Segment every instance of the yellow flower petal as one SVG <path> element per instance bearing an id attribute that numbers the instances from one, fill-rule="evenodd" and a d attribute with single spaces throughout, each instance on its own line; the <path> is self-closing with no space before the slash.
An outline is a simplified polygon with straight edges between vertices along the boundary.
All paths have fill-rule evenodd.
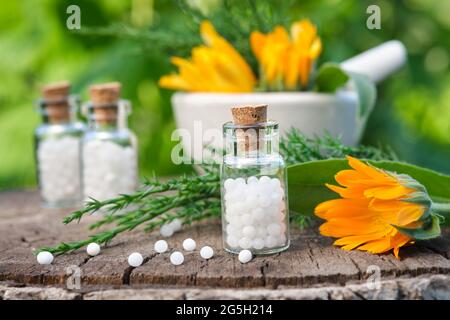
<path id="1" fill-rule="evenodd" d="M 267 36 L 257 31 L 255 31 L 251 33 L 250 38 L 250 43 L 252 51 L 258 60 L 260 60 L 264 49 L 266 44 L 266 40 Z"/>
<path id="2" fill-rule="evenodd" d="M 179 89 L 188 91 L 192 91 L 192 89 L 190 85 L 182 78 L 178 75 L 177 74 L 173 74 L 171 75 L 167 75 L 160 78 L 158 83 L 160 87 L 161 87 L 169 89 Z"/>
<path id="3" fill-rule="evenodd" d="M 322 51 L 322 43 L 320 38 L 317 38 L 313 43 L 311 46 L 309 56 L 310 54 L 310 58 L 314 60 L 318 58 Z"/>
<path id="4" fill-rule="evenodd" d="M 276 84 L 282 82 L 285 88 L 292 90 L 300 86 L 305 87 L 309 84 L 310 78 L 314 63 L 320 54 L 322 49 L 321 39 L 317 37 L 317 31 L 315 26 L 308 20 L 302 20 L 291 24 L 290 36 L 284 27 L 279 26 L 275 27 L 273 31 L 267 34 L 263 34 L 259 32 L 252 32 L 250 39 L 250 44 L 253 52 L 259 63 L 262 74 L 262 79 L 269 88 L 275 88 L 280 87 Z"/>
<path id="5" fill-rule="evenodd" d="M 221 52 L 226 55 L 232 60 L 234 65 L 240 70 L 242 76 L 244 76 L 246 80 L 254 85 L 256 83 L 256 79 L 250 67 L 238 52 L 234 48 L 234 47 L 218 34 L 215 30 L 212 24 L 208 21 L 203 21 L 200 27 L 200 33 L 206 44 L 219 52 Z"/>
<path id="6" fill-rule="evenodd" d="M 190 59 L 185 59 L 174 56 L 171 60 L 174 65 L 178 67 L 179 71 L 177 76 L 171 75 L 162 77 L 159 82 L 162 87 L 197 92 L 252 92 L 256 83 L 256 79 L 250 67 L 239 53 L 235 50 L 231 44 L 218 34 L 210 22 L 206 21 L 200 25 L 200 32 L 205 44 L 193 48 Z"/>

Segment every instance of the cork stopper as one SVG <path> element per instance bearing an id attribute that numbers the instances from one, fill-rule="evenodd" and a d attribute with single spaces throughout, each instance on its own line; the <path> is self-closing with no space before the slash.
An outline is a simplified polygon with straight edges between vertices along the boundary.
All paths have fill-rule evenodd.
<path id="1" fill-rule="evenodd" d="M 268 105 L 262 104 L 260 105 L 247 105 L 232 107 L 231 111 L 232 113 L 234 125 L 238 125 L 249 126 L 249 128 L 243 128 L 236 131 L 237 144 L 238 152 L 248 152 L 258 150 L 262 146 L 264 142 L 262 139 L 263 138 L 258 129 L 251 126 L 257 124 L 267 122 L 267 111 Z"/>
<path id="2" fill-rule="evenodd" d="M 118 103 L 120 98 L 121 84 L 118 82 L 111 82 L 113 83 L 108 83 L 93 85 L 90 88 L 90 99 L 93 105 L 95 121 L 99 124 L 113 124 L 117 121 L 118 113 Z"/>
<path id="3" fill-rule="evenodd" d="M 233 122 L 237 125 L 250 125 L 268 121 L 267 120 L 267 109 L 268 105 L 263 104 L 259 105 L 248 105 L 232 107 Z"/>
<path id="4" fill-rule="evenodd" d="M 53 83 L 45 85 L 42 89 L 42 95 L 44 100 L 45 110 L 49 123 L 55 123 L 66 122 L 70 120 L 70 107 L 68 98 L 71 85 L 68 81 L 62 81 L 64 82 Z"/>

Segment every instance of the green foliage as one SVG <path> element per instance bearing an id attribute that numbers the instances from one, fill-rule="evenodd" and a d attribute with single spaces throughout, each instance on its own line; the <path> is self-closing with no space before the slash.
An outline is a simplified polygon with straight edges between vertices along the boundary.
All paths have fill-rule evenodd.
<path id="1" fill-rule="evenodd" d="M 315 85 L 315 90 L 319 92 L 330 93 L 334 92 L 341 87 L 348 81 L 349 77 L 339 66 L 338 64 L 332 63 L 324 63 L 318 70 L 314 81 Z"/>
<path id="2" fill-rule="evenodd" d="M 358 158 L 364 159 L 383 160 L 396 160 L 397 158 L 391 150 L 384 150 L 381 148 L 366 146 L 362 146 L 354 147 L 343 145 L 339 139 L 335 138 L 328 134 L 325 134 L 321 137 L 317 136 L 313 138 L 310 138 L 303 135 L 296 129 L 291 129 L 281 141 L 280 146 L 280 151 L 288 164 L 295 164 L 318 160 L 322 160 L 332 158 L 344 158 L 348 155 Z"/>
<path id="3" fill-rule="evenodd" d="M 39 97 L 39 89 L 42 84 L 67 78 L 74 83 L 73 92 L 80 93 L 86 100 L 88 84 L 108 80 L 118 80 L 124 83 L 124 97 L 132 101 L 134 109 L 129 124 L 139 137 L 140 167 L 142 175 L 175 175 L 192 169 L 173 165 L 169 158 L 172 145 L 169 138 L 174 125 L 168 91 L 158 89 L 157 82 L 160 76 L 173 70 L 168 59 L 170 55 L 188 56 L 192 46 L 201 42 L 198 33 L 198 24 L 203 16 L 212 19 L 218 30 L 249 58 L 253 59 L 249 49 L 248 35 L 254 28 L 266 32 L 278 24 L 288 27 L 292 21 L 307 17 L 317 24 L 324 50 L 318 64 L 327 61 L 339 62 L 388 40 L 397 39 L 407 45 L 408 62 L 404 69 L 378 85 L 377 105 L 369 120 L 363 142 L 367 145 L 389 144 L 402 160 L 450 173 L 450 76 L 448 72 L 448 49 L 450 45 L 447 2 L 442 0 L 376 1 L 382 12 L 381 30 L 366 29 L 366 7 L 374 2 L 351 0 L 338 2 L 333 0 L 270 1 L 227 0 L 223 8 L 221 0 L 200 0 L 178 3 L 174 1 L 76 0 L 82 11 L 82 32 L 68 31 L 65 25 L 65 8 L 75 2 L 67 0 L 49 1 L 22 0 L 18 1 L 0 1 L 0 76 L 3 80 L 0 89 L 0 148 L 4 151 L 0 163 L 0 189 L 21 188 L 35 186 L 32 132 L 40 120 L 33 110 L 33 100 Z M 146 11 L 135 4 L 146 4 L 152 18 L 145 23 L 136 24 L 133 19 Z M 200 11 L 196 21 L 192 19 L 193 11 Z M 251 10 L 256 3 L 257 10 Z M 254 59 L 252 65 L 256 71 Z"/>
<path id="4" fill-rule="evenodd" d="M 38 251 L 47 251 L 57 254 L 75 250 L 84 246 L 93 241 L 100 244 L 107 243 L 116 236 L 121 233 L 132 230 L 141 225 L 146 224 L 145 230 L 150 231 L 176 218 L 180 218 L 184 225 L 195 221 L 220 215 L 220 187 L 218 171 L 205 167 L 207 174 L 202 176 L 184 176 L 165 183 L 160 182 L 156 179 L 146 181 L 140 190 L 132 194 L 126 194 L 104 201 L 92 199 L 88 201 L 83 209 L 76 211 L 64 218 L 63 222 L 67 224 L 73 221 L 79 221 L 85 214 L 92 214 L 100 210 L 106 214 L 99 220 L 90 226 L 91 231 L 102 226 L 114 224 L 115 226 L 109 230 L 92 235 L 89 239 L 70 243 L 63 243 L 53 248 L 42 248 Z"/>
<path id="5" fill-rule="evenodd" d="M 219 168 L 216 164 L 211 166 L 202 166 L 207 174 L 201 176 L 193 175 L 180 177 L 165 183 L 155 179 L 145 181 L 141 189 L 132 194 L 124 194 L 112 199 L 101 201 L 90 199 L 83 208 L 68 215 L 63 221 L 66 224 L 82 219 L 85 215 L 94 213 L 99 211 L 105 214 L 102 218 L 90 226 L 90 231 L 106 225 L 115 225 L 109 230 L 97 233 L 85 240 L 68 243 L 63 243 L 55 247 L 40 248 L 39 251 L 47 251 L 58 254 L 76 250 L 94 241 L 99 244 L 106 243 L 121 233 L 132 230 L 141 225 L 145 225 L 144 230 L 150 231 L 176 218 L 180 219 L 185 224 L 189 224 L 195 221 L 219 216 L 221 211 Z M 345 151 L 378 157 L 384 153 L 371 148 L 367 150 L 363 147 L 352 149 L 348 149 L 336 139 L 328 137 L 324 140 L 318 139 L 309 139 L 302 136 L 293 129 L 292 134 L 282 139 L 282 145 L 298 149 L 298 152 L 290 155 L 290 160 L 300 162 L 316 160 L 318 157 L 343 156 Z M 299 227 L 303 228 L 309 225 L 313 220 L 311 216 L 299 214 L 294 211 L 290 219 Z M 292 200 L 295 205 L 299 199 L 305 198 L 297 194 Z M 326 148 L 325 153 L 320 153 L 317 148 L 321 146 Z M 303 141 L 299 145 L 298 141 Z"/>
<path id="6" fill-rule="evenodd" d="M 351 72 L 349 74 L 351 78 L 354 87 L 358 95 L 359 101 L 359 110 L 360 122 L 365 123 L 366 120 L 370 115 L 372 111 L 375 106 L 376 98 L 376 92 L 377 94 L 376 88 L 374 84 L 367 76 Z"/>

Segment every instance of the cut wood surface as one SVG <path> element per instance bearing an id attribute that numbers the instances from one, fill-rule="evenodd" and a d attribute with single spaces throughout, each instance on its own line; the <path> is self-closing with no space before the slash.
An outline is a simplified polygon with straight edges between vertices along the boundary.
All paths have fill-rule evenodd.
<path id="1" fill-rule="evenodd" d="M 200 294 L 194 290 L 205 289 L 211 290 L 199 295 L 203 297 L 210 291 L 212 296 L 219 294 L 227 296 L 224 292 L 229 289 L 254 290 L 260 294 L 265 291 L 300 290 L 315 288 L 331 288 L 351 285 L 356 287 L 362 285 L 379 270 L 382 281 L 397 281 L 401 279 L 428 279 L 437 274 L 443 275 L 442 281 L 449 287 L 450 261 L 450 231 L 446 229 L 443 237 L 405 248 L 400 251 L 401 260 L 397 260 L 392 254 L 374 255 L 357 251 L 347 252 L 332 246 L 332 240 L 319 235 L 316 228 L 291 231 L 291 247 L 285 252 L 275 255 L 257 257 L 247 264 L 241 264 L 235 256 L 222 250 L 220 221 L 213 220 L 187 226 L 167 240 L 171 249 L 168 253 L 156 254 L 153 249 L 154 242 L 161 238 L 158 232 L 148 233 L 137 230 L 117 237 L 95 257 L 89 257 L 84 250 L 56 257 L 51 266 L 38 265 L 32 249 L 86 238 L 90 234 L 86 227 L 99 217 L 90 216 L 78 223 L 62 225 L 62 218 L 72 210 L 42 209 L 40 205 L 38 193 L 33 191 L 0 192 L 0 283 L 0 292 L 8 292 L 1 288 L 2 283 L 7 288 L 21 286 L 30 287 L 31 293 L 37 287 L 64 290 L 73 269 L 77 266 L 81 272 L 81 289 L 72 295 L 65 291 L 65 296 L 75 298 L 83 294 L 90 298 L 114 296 L 121 296 L 113 290 L 148 290 L 158 291 L 157 297 L 168 297 L 175 292 L 183 298 L 182 290 L 190 290 L 191 294 Z M 181 243 L 187 236 L 197 241 L 197 250 L 185 254 L 185 262 L 180 266 L 172 266 L 169 261 L 170 252 L 182 249 Z M 142 266 L 134 268 L 128 266 L 127 259 L 129 254 L 136 251 L 142 253 L 145 260 Z M 199 248 L 205 245 L 211 245 L 215 251 L 214 259 L 206 261 L 199 257 Z M 106 292 L 96 296 L 93 292 Z"/>

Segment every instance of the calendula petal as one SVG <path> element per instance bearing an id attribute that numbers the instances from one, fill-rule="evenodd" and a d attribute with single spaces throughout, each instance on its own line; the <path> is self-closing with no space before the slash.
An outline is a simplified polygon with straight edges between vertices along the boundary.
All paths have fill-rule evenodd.
<path id="1" fill-rule="evenodd" d="M 300 82 L 302 86 L 302 87 L 306 87 L 308 83 L 309 79 L 309 75 L 311 70 L 312 64 L 312 60 L 306 55 L 302 55 L 299 60 L 299 68 Z"/>
<path id="2" fill-rule="evenodd" d="M 308 86 L 310 75 L 314 61 L 319 55 L 321 51 L 321 43 L 317 35 L 316 27 L 308 20 L 301 20 L 292 24 L 290 35 L 285 28 L 279 26 L 275 27 L 273 31 L 267 34 L 263 34 L 259 32 L 252 32 L 250 39 L 250 44 L 253 52 L 259 63 L 262 73 L 262 77 L 266 83 L 273 87 L 282 82 L 285 88 L 291 90 L 295 90 L 299 84 L 303 87 Z"/>
<path id="3" fill-rule="evenodd" d="M 390 200 L 395 199 L 402 198 L 412 192 L 408 189 L 401 185 L 397 185 L 395 186 L 383 186 L 371 188 L 365 190 L 364 195 L 367 197 L 375 198 L 383 200 Z"/>
<path id="4" fill-rule="evenodd" d="M 177 74 L 173 74 L 171 75 L 167 75 L 160 78 L 158 83 L 160 87 L 170 89 L 180 90 L 191 91 L 192 89 L 190 85 L 182 78 L 178 75 Z"/>
<path id="5" fill-rule="evenodd" d="M 318 58 L 322 51 L 322 43 L 320 38 L 316 38 L 318 39 L 315 39 L 310 49 L 309 54 L 310 58 L 314 60 Z"/>
<path id="6" fill-rule="evenodd" d="M 364 198 L 364 193 L 365 189 L 363 186 L 359 186 L 351 188 L 345 188 L 328 184 L 326 184 L 326 188 L 327 187 L 331 190 L 339 194 L 342 198 L 357 199 Z"/>
<path id="7" fill-rule="evenodd" d="M 198 46 L 192 49 L 191 59 L 185 59 L 178 57 L 173 57 L 171 60 L 174 65 L 178 67 L 179 71 L 178 78 L 172 75 L 161 77 L 160 84 L 165 87 L 182 90 L 198 92 L 252 92 L 256 83 L 256 79 L 250 67 L 243 58 L 233 47 L 233 46 L 217 33 L 212 24 L 208 21 L 204 21 L 200 27 L 200 33 L 206 45 Z"/>
<path id="8" fill-rule="evenodd" d="M 414 243 L 413 242 L 412 239 L 407 236 L 397 232 L 391 239 L 391 244 L 394 254 L 394 255 L 398 260 L 399 258 L 399 249 L 403 246 Z"/>
<path id="9" fill-rule="evenodd" d="M 242 76 L 254 85 L 256 81 L 256 79 L 249 65 L 245 61 L 242 57 L 234 48 L 231 44 L 219 35 L 218 35 L 213 26 L 209 21 L 204 21 L 201 25 L 201 35 L 207 45 L 229 56 L 235 66 L 240 69 Z"/>
<path id="10" fill-rule="evenodd" d="M 214 44 L 217 40 L 221 38 L 219 34 L 216 31 L 214 27 L 210 21 L 203 21 L 200 26 L 200 33 L 203 40 L 206 45 L 210 46 L 214 46 Z"/>
<path id="11" fill-rule="evenodd" d="M 397 223 L 396 225 L 401 226 L 406 226 L 411 224 L 417 221 L 423 215 L 425 208 L 421 207 L 423 206 L 412 206 L 403 208 L 403 209 L 398 212 Z"/>
<path id="12" fill-rule="evenodd" d="M 388 180 L 388 176 L 385 174 L 366 164 L 365 164 L 357 159 L 347 155 L 347 159 L 350 166 L 354 169 L 362 174 L 363 174 L 370 178 L 374 179 L 378 179 L 381 181 L 392 181 L 392 179 Z"/>
<path id="13" fill-rule="evenodd" d="M 332 219 L 321 225 L 319 229 L 320 233 L 325 236 L 337 237 L 343 237 L 352 235 L 373 233 L 377 232 L 381 232 L 386 229 L 386 225 L 373 223 L 374 220 L 372 219 L 350 218 L 352 219 Z"/>
<path id="14" fill-rule="evenodd" d="M 385 236 L 385 231 L 380 232 L 367 234 L 343 237 L 335 241 L 333 244 L 338 246 L 342 246 L 342 249 L 347 250 L 352 250 L 364 243 L 378 239 L 381 237 Z"/>
<path id="15" fill-rule="evenodd" d="M 376 254 L 386 252 L 394 248 L 391 244 L 391 238 L 387 236 L 388 237 L 381 238 L 374 240 L 368 242 L 358 247 L 359 250 L 366 251 Z"/>
<path id="16" fill-rule="evenodd" d="M 305 48 L 311 47 L 312 40 L 316 38 L 317 30 L 315 26 L 309 21 L 309 20 L 306 19 L 293 23 L 291 27 L 291 36 L 294 42 L 299 45 Z"/>
<path id="17" fill-rule="evenodd" d="M 359 201 L 355 201 L 354 199 L 335 199 L 323 203 L 316 207 L 315 214 L 319 217 L 323 219 L 340 218 L 348 218 L 362 216 L 374 215 L 376 213 L 367 209 L 367 200 L 363 199 Z"/>
<path id="18" fill-rule="evenodd" d="M 291 48 L 289 49 L 288 49 L 286 54 L 287 56 L 287 60 L 286 69 L 284 72 L 284 77 L 285 85 L 286 85 L 288 89 L 294 89 L 296 88 L 299 76 L 299 53 Z"/>
<path id="19" fill-rule="evenodd" d="M 250 38 L 250 43 L 252 51 L 257 59 L 260 60 L 262 56 L 262 54 L 266 44 L 266 40 L 267 36 L 257 31 L 255 31 L 251 33 Z"/>

